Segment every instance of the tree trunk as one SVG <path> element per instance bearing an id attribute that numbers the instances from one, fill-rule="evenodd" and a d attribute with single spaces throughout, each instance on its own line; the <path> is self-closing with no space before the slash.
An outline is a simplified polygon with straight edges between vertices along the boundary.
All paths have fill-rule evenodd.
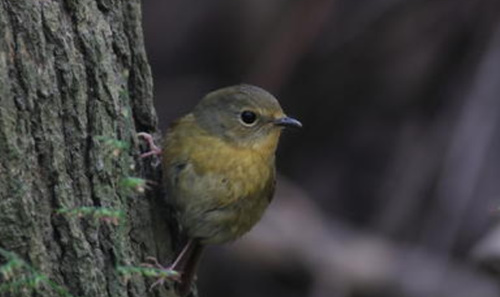
<path id="1" fill-rule="evenodd" d="M 146 296 L 151 283 L 157 280 L 156 271 L 139 266 L 149 256 L 155 256 L 163 263 L 171 259 L 171 215 L 163 200 L 157 183 L 151 183 L 146 195 L 141 193 L 145 186 L 144 181 L 136 177 L 158 180 L 158 171 L 136 163 L 138 150 L 135 131 L 154 131 L 157 119 L 152 106 L 152 79 L 145 52 L 141 24 L 140 0 L 0 0 L 0 296 Z M 149 295 L 176 296 L 165 286 L 157 286 Z"/>

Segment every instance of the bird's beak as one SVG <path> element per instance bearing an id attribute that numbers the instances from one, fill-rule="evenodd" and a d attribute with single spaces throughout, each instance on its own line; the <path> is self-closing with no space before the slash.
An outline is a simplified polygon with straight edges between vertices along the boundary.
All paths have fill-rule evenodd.
<path id="1" fill-rule="evenodd" d="M 293 118 L 285 116 L 286 117 L 279 118 L 273 121 L 274 125 L 278 126 L 287 127 L 293 127 L 300 128 L 302 127 L 302 123 L 299 121 Z"/>

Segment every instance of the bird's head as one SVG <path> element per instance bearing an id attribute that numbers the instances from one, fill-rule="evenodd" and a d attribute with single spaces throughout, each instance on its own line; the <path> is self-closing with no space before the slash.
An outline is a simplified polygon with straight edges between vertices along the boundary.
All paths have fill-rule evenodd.
<path id="1" fill-rule="evenodd" d="M 283 127 L 301 127 L 302 125 L 299 121 L 285 115 L 279 103 L 276 98 L 266 91 L 258 87 L 249 85 L 237 85 L 214 91 L 206 95 L 195 108 L 193 113 L 197 123 L 204 129 L 213 135 L 221 137 L 223 140 L 238 146 L 252 148 L 256 148 L 267 145 L 276 146 L 280 133 Z"/>

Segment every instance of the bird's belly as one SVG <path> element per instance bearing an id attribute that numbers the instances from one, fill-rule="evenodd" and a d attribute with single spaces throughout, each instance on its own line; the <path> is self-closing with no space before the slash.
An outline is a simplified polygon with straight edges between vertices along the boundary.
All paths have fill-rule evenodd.
<path id="1" fill-rule="evenodd" d="M 200 239 L 202 243 L 217 244 L 234 240 L 246 233 L 259 221 L 273 194 L 274 188 L 274 158 L 264 158 L 258 154 L 246 151 L 232 150 L 223 147 L 219 150 L 200 150 L 190 156 L 191 161 L 177 173 L 167 175 L 170 181 L 170 195 L 174 200 L 180 215 L 181 224 L 189 237 Z"/>
<path id="2" fill-rule="evenodd" d="M 203 244 L 219 244 L 237 239 L 250 230 L 261 218 L 270 201 L 263 192 L 237 199 L 226 205 L 206 210 L 202 212 L 198 212 L 197 218 L 188 218 L 186 223 L 184 224 L 187 228 L 188 235 L 193 238 L 199 238 Z M 184 214 L 189 216 L 188 211 Z"/>

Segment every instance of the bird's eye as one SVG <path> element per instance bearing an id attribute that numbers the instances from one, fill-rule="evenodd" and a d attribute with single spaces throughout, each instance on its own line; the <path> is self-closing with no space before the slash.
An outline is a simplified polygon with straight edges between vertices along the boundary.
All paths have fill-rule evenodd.
<path id="1" fill-rule="evenodd" d="M 240 114 L 240 118 L 243 124 L 247 126 L 250 126 L 256 123 L 257 117 L 256 113 L 251 111 L 245 110 Z"/>

